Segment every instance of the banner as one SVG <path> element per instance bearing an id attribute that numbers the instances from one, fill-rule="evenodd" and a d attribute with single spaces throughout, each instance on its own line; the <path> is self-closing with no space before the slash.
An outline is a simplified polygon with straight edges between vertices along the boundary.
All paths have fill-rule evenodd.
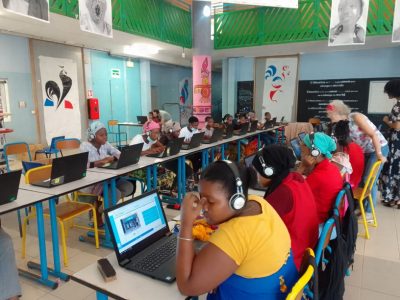
<path id="1" fill-rule="evenodd" d="M 270 112 L 272 116 L 277 118 L 279 121 L 283 116 L 286 121 L 292 121 L 293 109 L 295 101 L 295 97 L 297 77 L 297 71 L 298 57 L 278 57 L 276 58 L 267 58 L 265 63 L 264 84 L 262 109 L 264 114 L 266 112 Z"/>
<path id="2" fill-rule="evenodd" d="M 80 27 L 82 31 L 84 31 L 112 38 L 113 34 L 112 29 L 112 9 L 111 0 L 79 0 L 79 13 Z"/>
<path id="3" fill-rule="evenodd" d="M 369 0 L 332 0 L 331 11 L 330 30 L 329 35 L 328 46 L 350 45 L 357 44 L 365 44 L 366 30 L 369 5 Z"/>
<path id="4" fill-rule="evenodd" d="M 199 123 L 203 124 L 206 116 L 211 116 L 212 112 L 211 107 L 211 56 L 198 55 L 200 56 L 193 56 L 193 115 L 199 118 Z"/>
<path id="5" fill-rule="evenodd" d="M 2 0 L 3 7 L 10 12 L 21 15 L 48 22 L 49 20 L 49 0 Z"/>
<path id="6" fill-rule="evenodd" d="M 396 0 L 394 13 L 392 37 L 392 42 L 400 42 L 400 0 Z"/>
<path id="7" fill-rule="evenodd" d="M 40 71 L 40 75 L 42 87 L 44 117 L 44 123 L 47 143 L 50 144 L 52 138 L 58 136 L 65 136 L 69 138 L 76 138 L 81 139 L 81 122 L 77 74 L 77 68 L 76 63 L 69 59 L 65 59 L 40 56 L 39 59 Z"/>

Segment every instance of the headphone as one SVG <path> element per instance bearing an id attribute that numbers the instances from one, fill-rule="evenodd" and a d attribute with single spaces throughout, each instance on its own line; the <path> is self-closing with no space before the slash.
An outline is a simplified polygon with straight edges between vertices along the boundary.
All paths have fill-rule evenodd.
<path id="1" fill-rule="evenodd" d="M 313 157 L 317 157 L 321 155 L 321 151 L 317 148 L 316 147 L 314 144 L 314 132 L 311 132 L 309 136 L 311 144 L 311 156 Z"/>
<path id="2" fill-rule="evenodd" d="M 90 127 L 88 129 L 88 139 L 89 141 L 93 141 L 95 139 L 95 135 L 92 131 Z"/>
<path id="3" fill-rule="evenodd" d="M 338 141 L 336 137 L 335 134 L 336 124 L 338 123 L 333 123 L 331 129 L 331 137 L 334 141 L 336 144 Z"/>
<path id="4" fill-rule="evenodd" d="M 259 153 L 258 155 L 257 153 L 258 159 L 263 169 L 264 174 L 268 177 L 272 177 L 274 175 L 275 171 L 273 167 L 271 166 L 267 166 L 267 165 L 264 160 L 262 155 Z"/>
<path id="5" fill-rule="evenodd" d="M 243 192 L 243 183 L 240 177 L 238 168 L 237 167 L 232 161 L 226 160 L 222 160 L 221 162 L 225 163 L 229 168 L 233 174 L 235 178 L 236 192 L 230 197 L 229 202 L 229 206 L 232 210 L 237 211 L 242 209 L 245 205 L 247 200 Z"/>

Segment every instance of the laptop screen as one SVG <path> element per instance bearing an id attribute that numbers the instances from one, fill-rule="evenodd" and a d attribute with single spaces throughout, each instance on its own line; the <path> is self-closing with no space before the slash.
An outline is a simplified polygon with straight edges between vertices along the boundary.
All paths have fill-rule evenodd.
<path id="1" fill-rule="evenodd" d="M 300 160 L 301 158 L 301 147 L 298 139 L 297 138 L 293 138 L 290 142 L 292 148 L 297 159 Z"/>
<path id="2" fill-rule="evenodd" d="M 108 216 L 111 227 L 117 248 L 120 255 L 155 233 L 162 230 L 167 226 L 161 205 L 156 192 L 154 192 L 134 201 L 126 202 L 114 209 L 108 212 Z"/>
<path id="3" fill-rule="evenodd" d="M 246 167 L 250 167 L 252 166 L 252 162 L 255 156 L 255 154 L 248 156 L 244 158 L 245 163 Z"/>

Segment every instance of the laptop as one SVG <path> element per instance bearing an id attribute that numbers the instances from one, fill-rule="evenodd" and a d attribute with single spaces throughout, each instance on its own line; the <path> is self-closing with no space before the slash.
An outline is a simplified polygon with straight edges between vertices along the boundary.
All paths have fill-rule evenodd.
<path id="1" fill-rule="evenodd" d="M 143 143 L 139 143 L 133 145 L 122 147 L 121 152 L 119 159 L 109 164 L 105 164 L 99 168 L 114 169 L 118 169 L 138 163 L 141 153 L 143 147 Z"/>
<path id="2" fill-rule="evenodd" d="M 225 134 L 224 132 L 223 137 L 224 139 L 231 138 L 233 135 L 233 124 L 229 124 L 231 125 L 227 125 L 226 129 L 225 130 Z"/>
<path id="3" fill-rule="evenodd" d="M 166 146 L 164 151 L 160 153 L 154 154 L 149 154 L 145 156 L 159 158 L 164 158 L 170 156 L 175 155 L 179 153 L 181 148 L 183 144 L 184 138 L 182 137 L 183 138 L 178 138 L 170 140 Z"/>
<path id="4" fill-rule="evenodd" d="M 6 204 L 11 202 L 17 199 L 18 192 L 21 174 L 23 170 L 17 170 L 19 171 L 7 172 L 9 173 L 0 174 L 0 185 L 1 187 L 0 192 L 0 205 Z"/>
<path id="5" fill-rule="evenodd" d="M 189 144 L 183 144 L 181 148 L 183 150 L 188 150 L 199 147 L 204 136 L 205 132 L 194 133 L 191 139 Z"/>
<path id="6" fill-rule="evenodd" d="M 110 229 L 112 241 L 119 265 L 126 269 L 137 272 L 168 283 L 175 281 L 176 255 L 176 250 L 177 240 L 175 235 L 171 234 L 157 191 L 153 190 L 140 196 L 124 202 L 118 205 L 105 210 L 105 216 L 107 224 Z"/>
<path id="7" fill-rule="evenodd" d="M 246 167 L 251 168 L 252 166 L 252 162 L 256 154 L 252 154 L 252 155 L 245 157 L 244 160 Z M 254 190 L 266 191 L 267 189 L 267 187 L 261 187 L 257 181 L 251 188 L 256 189 Z"/>
<path id="8" fill-rule="evenodd" d="M 233 135 L 237 135 L 238 136 L 247 134 L 249 126 L 250 125 L 246 122 L 247 123 L 240 124 L 240 129 L 235 132 L 235 130 L 233 134 Z"/>
<path id="9" fill-rule="evenodd" d="M 290 144 L 293 151 L 297 159 L 297 160 L 301 160 L 301 149 L 300 142 L 298 138 L 294 138 L 290 140 Z"/>
<path id="10" fill-rule="evenodd" d="M 299 140 L 302 142 L 303 142 L 303 140 L 306 135 L 306 133 L 304 132 L 300 132 L 298 135 Z"/>
<path id="11" fill-rule="evenodd" d="M 256 120 L 252 121 L 251 121 L 250 125 L 249 132 L 255 132 L 257 129 L 258 125 L 258 121 Z"/>
<path id="12" fill-rule="evenodd" d="M 143 124 L 142 125 L 146 123 L 148 119 L 147 116 L 137 116 L 137 120 L 139 124 Z"/>
<path id="13" fill-rule="evenodd" d="M 223 134 L 223 130 L 220 128 L 214 128 L 213 134 L 212 134 L 211 138 L 207 139 L 202 138 L 204 139 L 201 142 L 201 143 L 206 144 L 215 143 L 213 142 L 217 142 L 222 139 Z"/>
<path id="14" fill-rule="evenodd" d="M 81 179 L 86 176 L 86 172 L 88 160 L 88 152 L 84 152 L 76 154 L 53 159 L 50 178 L 42 181 L 36 182 L 31 182 L 31 185 L 49 188 L 67 183 Z"/>
<path id="15" fill-rule="evenodd" d="M 276 122 L 277 118 L 275 116 L 273 119 L 265 122 L 264 125 L 264 129 L 274 128 L 272 127 L 276 126 Z"/>

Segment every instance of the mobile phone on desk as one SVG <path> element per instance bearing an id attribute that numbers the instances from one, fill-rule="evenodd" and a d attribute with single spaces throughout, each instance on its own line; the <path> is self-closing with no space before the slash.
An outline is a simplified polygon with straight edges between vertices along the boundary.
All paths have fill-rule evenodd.
<path id="1" fill-rule="evenodd" d="M 116 274 L 115 270 L 107 258 L 102 258 L 97 261 L 97 265 L 100 272 L 106 282 L 111 281 L 116 279 Z"/>

